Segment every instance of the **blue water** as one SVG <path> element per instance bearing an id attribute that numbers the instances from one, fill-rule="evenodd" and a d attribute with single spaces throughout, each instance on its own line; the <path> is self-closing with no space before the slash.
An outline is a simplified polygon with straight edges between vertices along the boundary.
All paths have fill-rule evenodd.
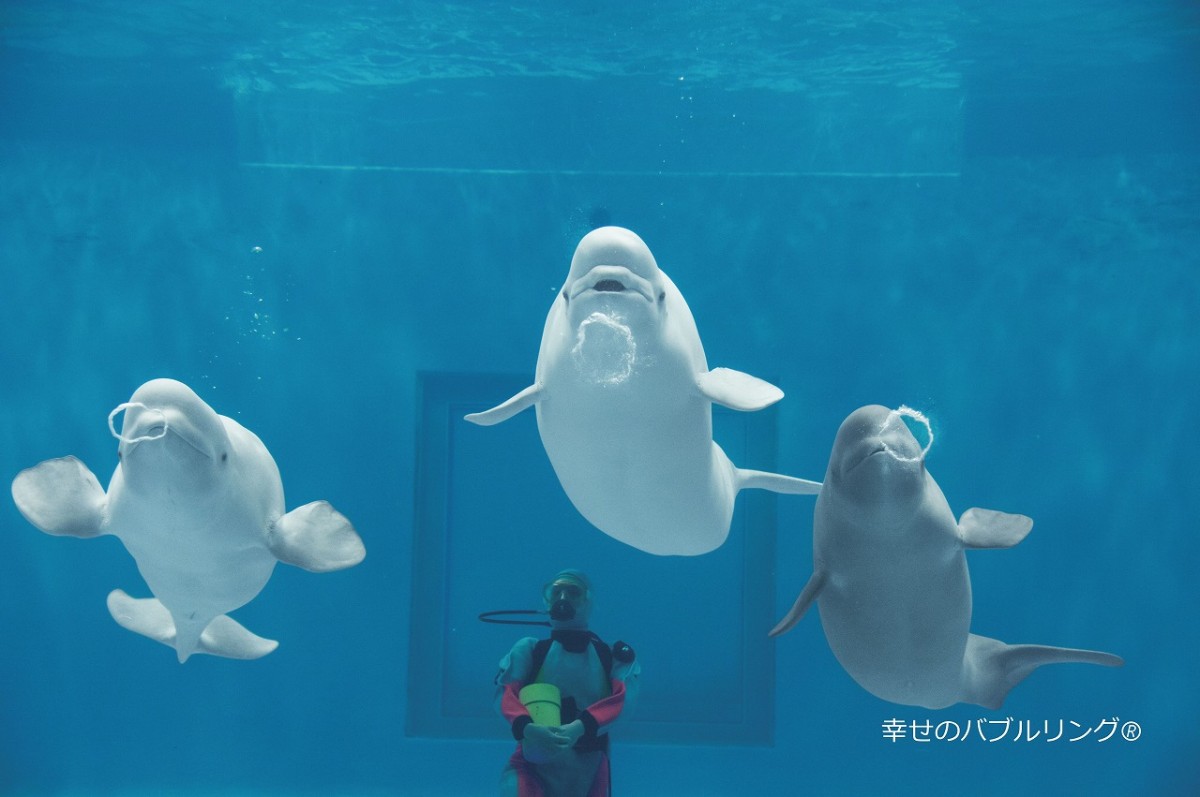
<path id="1" fill-rule="evenodd" d="M 236 619 L 281 646 L 259 662 L 194 657 L 181 667 L 170 650 L 117 627 L 104 607 L 110 589 L 149 594 L 119 541 L 54 538 L 35 531 L 6 499 L 0 516 L 0 792 L 7 794 L 490 794 L 513 742 L 489 706 L 495 663 L 523 631 L 478 624 L 476 612 L 537 605 L 541 583 L 563 566 L 587 569 L 597 587 L 596 631 L 632 643 L 643 663 L 643 700 L 613 732 L 616 795 L 1198 793 L 1196 689 L 1200 359 L 1200 14 L 1186 1 L 759 3 L 151 3 L 91 2 L 0 4 L 0 471 L 8 477 L 46 458 L 76 454 L 106 483 L 117 459 L 104 417 L 148 378 L 173 376 L 259 435 L 280 465 L 289 508 L 326 498 L 353 521 L 369 551 L 360 567 L 321 576 L 284 566 Z M 1036 527 L 1014 550 L 970 552 L 975 632 L 1007 640 L 1106 649 L 1126 658 L 1124 669 L 1066 666 L 1039 669 L 996 711 L 963 704 L 936 712 L 886 703 L 861 690 L 834 661 L 815 615 L 777 641 L 765 636 L 812 572 L 812 498 L 743 495 L 727 546 L 700 559 L 656 558 L 614 542 L 582 521 L 556 485 L 529 417 L 492 430 L 463 426 L 460 414 L 498 402 L 531 379 L 542 323 L 580 235 L 604 222 L 637 230 L 689 301 L 710 361 L 772 379 L 788 396 L 758 419 L 718 417 L 717 437 L 739 464 L 820 479 L 840 420 L 861 404 L 912 405 L 930 416 L 936 438 L 927 463 L 956 513 L 975 505 L 1031 515 Z M 993 738 L 1011 716 L 1013 729 L 999 741 L 888 741 L 884 721 L 980 723 Z M 1100 740 L 1111 720 L 1139 723 L 1141 738 Z"/>

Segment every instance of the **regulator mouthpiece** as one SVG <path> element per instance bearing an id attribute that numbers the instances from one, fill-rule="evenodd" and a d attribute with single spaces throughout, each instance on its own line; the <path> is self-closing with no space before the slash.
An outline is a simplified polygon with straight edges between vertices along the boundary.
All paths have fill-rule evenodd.
<path id="1" fill-rule="evenodd" d="M 550 616 L 552 620 L 562 622 L 570 621 L 574 619 L 576 615 L 576 609 L 571 601 L 564 599 L 559 599 L 554 602 L 549 611 Z"/>

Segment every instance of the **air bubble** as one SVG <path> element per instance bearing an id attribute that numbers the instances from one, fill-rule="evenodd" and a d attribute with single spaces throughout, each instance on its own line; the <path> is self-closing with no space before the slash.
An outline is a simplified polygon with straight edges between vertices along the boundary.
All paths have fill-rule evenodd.
<path id="1" fill-rule="evenodd" d="M 598 385 L 617 385 L 627 380 L 632 373 L 636 357 L 636 344 L 631 329 L 617 317 L 595 311 L 581 323 L 577 331 L 577 341 L 571 352 L 576 367 L 584 378 Z"/>

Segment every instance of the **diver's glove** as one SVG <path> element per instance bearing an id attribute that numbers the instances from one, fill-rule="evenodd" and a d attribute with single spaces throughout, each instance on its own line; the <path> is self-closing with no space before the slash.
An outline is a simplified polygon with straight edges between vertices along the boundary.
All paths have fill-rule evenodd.
<path id="1" fill-rule="evenodd" d="M 585 726 L 583 722 L 578 719 L 559 728 L 562 736 L 568 741 L 567 747 L 573 747 L 585 733 Z"/>
<path id="2" fill-rule="evenodd" d="M 521 744 L 523 757 L 531 763 L 537 764 L 546 763 L 571 747 L 572 742 L 568 742 L 559 727 L 530 724 L 525 727 Z"/>

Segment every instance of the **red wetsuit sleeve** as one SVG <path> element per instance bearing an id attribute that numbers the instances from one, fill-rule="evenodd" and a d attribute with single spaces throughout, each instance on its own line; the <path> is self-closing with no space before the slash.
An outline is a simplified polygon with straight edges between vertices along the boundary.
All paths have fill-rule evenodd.
<path id="1" fill-rule="evenodd" d="M 612 694 L 594 703 L 581 713 L 579 717 L 585 727 L 584 738 L 593 739 L 615 721 L 623 708 L 625 697 L 625 686 L 623 681 L 616 679 L 611 679 Z"/>
<path id="2" fill-rule="evenodd" d="M 523 732 L 526 726 L 532 722 L 532 718 L 524 704 L 519 700 L 519 691 L 525 684 L 515 681 L 505 684 L 501 700 L 501 713 L 511 724 L 514 738 L 519 741 L 523 739 Z"/>

